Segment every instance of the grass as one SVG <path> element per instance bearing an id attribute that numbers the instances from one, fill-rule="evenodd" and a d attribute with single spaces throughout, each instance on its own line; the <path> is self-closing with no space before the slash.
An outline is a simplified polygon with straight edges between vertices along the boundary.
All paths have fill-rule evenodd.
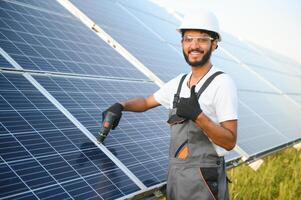
<path id="1" fill-rule="evenodd" d="M 270 200 L 296 200 L 301 199 L 301 156 L 300 151 L 293 148 L 289 148 L 284 150 L 267 157 L 263 159 L 265 161 L 262 165 L 257 171 L 253 171 L 250 167 L 245 164 L 236 168 L 234 168 L 228 171 L 228 174 L 232 182 L 229 187 L 230 191 L 230 195 L 232 200 L 247 200 L 251 199 Z"/>
<path id="2" fill-rule="evenodd" d="M 229 177 L 232 182 L 229 187 L 231 200 L 301 200 L 301 156 L 300 151 L 293 148 L 288 148 L 267 157 L 263 159 L 265 161 L 257 171 L 252 170 L 248 165 L 244 164 L 232 169 L 227 172 Z M 164 197 L 157 200 L 165 200 Z"/>

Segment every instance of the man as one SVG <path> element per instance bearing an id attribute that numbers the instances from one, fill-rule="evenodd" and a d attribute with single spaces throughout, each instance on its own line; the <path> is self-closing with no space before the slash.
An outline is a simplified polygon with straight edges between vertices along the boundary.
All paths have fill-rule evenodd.
<path id="1" fill-rule="evenodd" d="M 236 88 L 230 77 L 213 66 L 210 59 L 211 53 L 217 49 L 221 37 L 216 17 L 211 13 L 205 11 L 200 13 L 186 15 L 178 30 L 182 35 L 182 48 L 185 59 L 191 67 L 191 72 L 186 75 L 181 75 L 171 80 L 151 96 L 144 98 L 138 98 L 114 104 L 103 113 L 104 118 L 109 110 L 119 116 L 114 123 L 113 128 L 117 126 L 121 116 L 122 111 L 142 112 L 160 105 L 162 105 L 170 109 L 170 116 L 168 122 L 171 127 L 171 139 L 169 157 L 169 168 L 167 182 L 167 199 L 172 200 L 229 199 L 226 177 L 224 156 L 226 152 L 234 148 L 237 136 L 237 99 Z"/>

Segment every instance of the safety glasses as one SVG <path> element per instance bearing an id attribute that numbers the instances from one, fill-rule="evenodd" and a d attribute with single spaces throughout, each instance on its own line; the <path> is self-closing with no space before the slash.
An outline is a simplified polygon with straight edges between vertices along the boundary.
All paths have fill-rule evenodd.
<path id="1" fill-rule="evenodd" d="M 183 40 L 183 43 L 188 44 L 189 44 L 193 43 L 194 39 L 197 43 L 202 44 L 206 44 L 210 41 L 214 40 L 215 39 L 209 36 L 184 36 L 182 40 Z"/>

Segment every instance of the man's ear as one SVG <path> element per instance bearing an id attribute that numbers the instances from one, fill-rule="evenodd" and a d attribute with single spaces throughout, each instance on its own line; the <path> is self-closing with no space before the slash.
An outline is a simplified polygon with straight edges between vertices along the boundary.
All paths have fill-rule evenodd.
<path id="1" fill-rule="evenodd" d="M 212 45 L 212 49 L 214 50 L 218 48 L 218 42 L 215 38 L 215 40 L 213 40 Z"/>

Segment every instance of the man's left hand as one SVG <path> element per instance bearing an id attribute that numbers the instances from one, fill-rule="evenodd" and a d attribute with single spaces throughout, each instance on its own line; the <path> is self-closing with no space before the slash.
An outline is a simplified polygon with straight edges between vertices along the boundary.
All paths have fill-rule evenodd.
<path id="1" fill-rule="evenodd" d="M 195 86 L 194 84 L 191 88 L 191 93 L 189 98 L 180 98 L 180 99 L 177 105 L 177 110 L 176 114 L 179 116 L 195 121 L 199 115 L 200 113 L 201 115 L 202 111 L 198 102 L 197 94 L 195 92 Z"/>

